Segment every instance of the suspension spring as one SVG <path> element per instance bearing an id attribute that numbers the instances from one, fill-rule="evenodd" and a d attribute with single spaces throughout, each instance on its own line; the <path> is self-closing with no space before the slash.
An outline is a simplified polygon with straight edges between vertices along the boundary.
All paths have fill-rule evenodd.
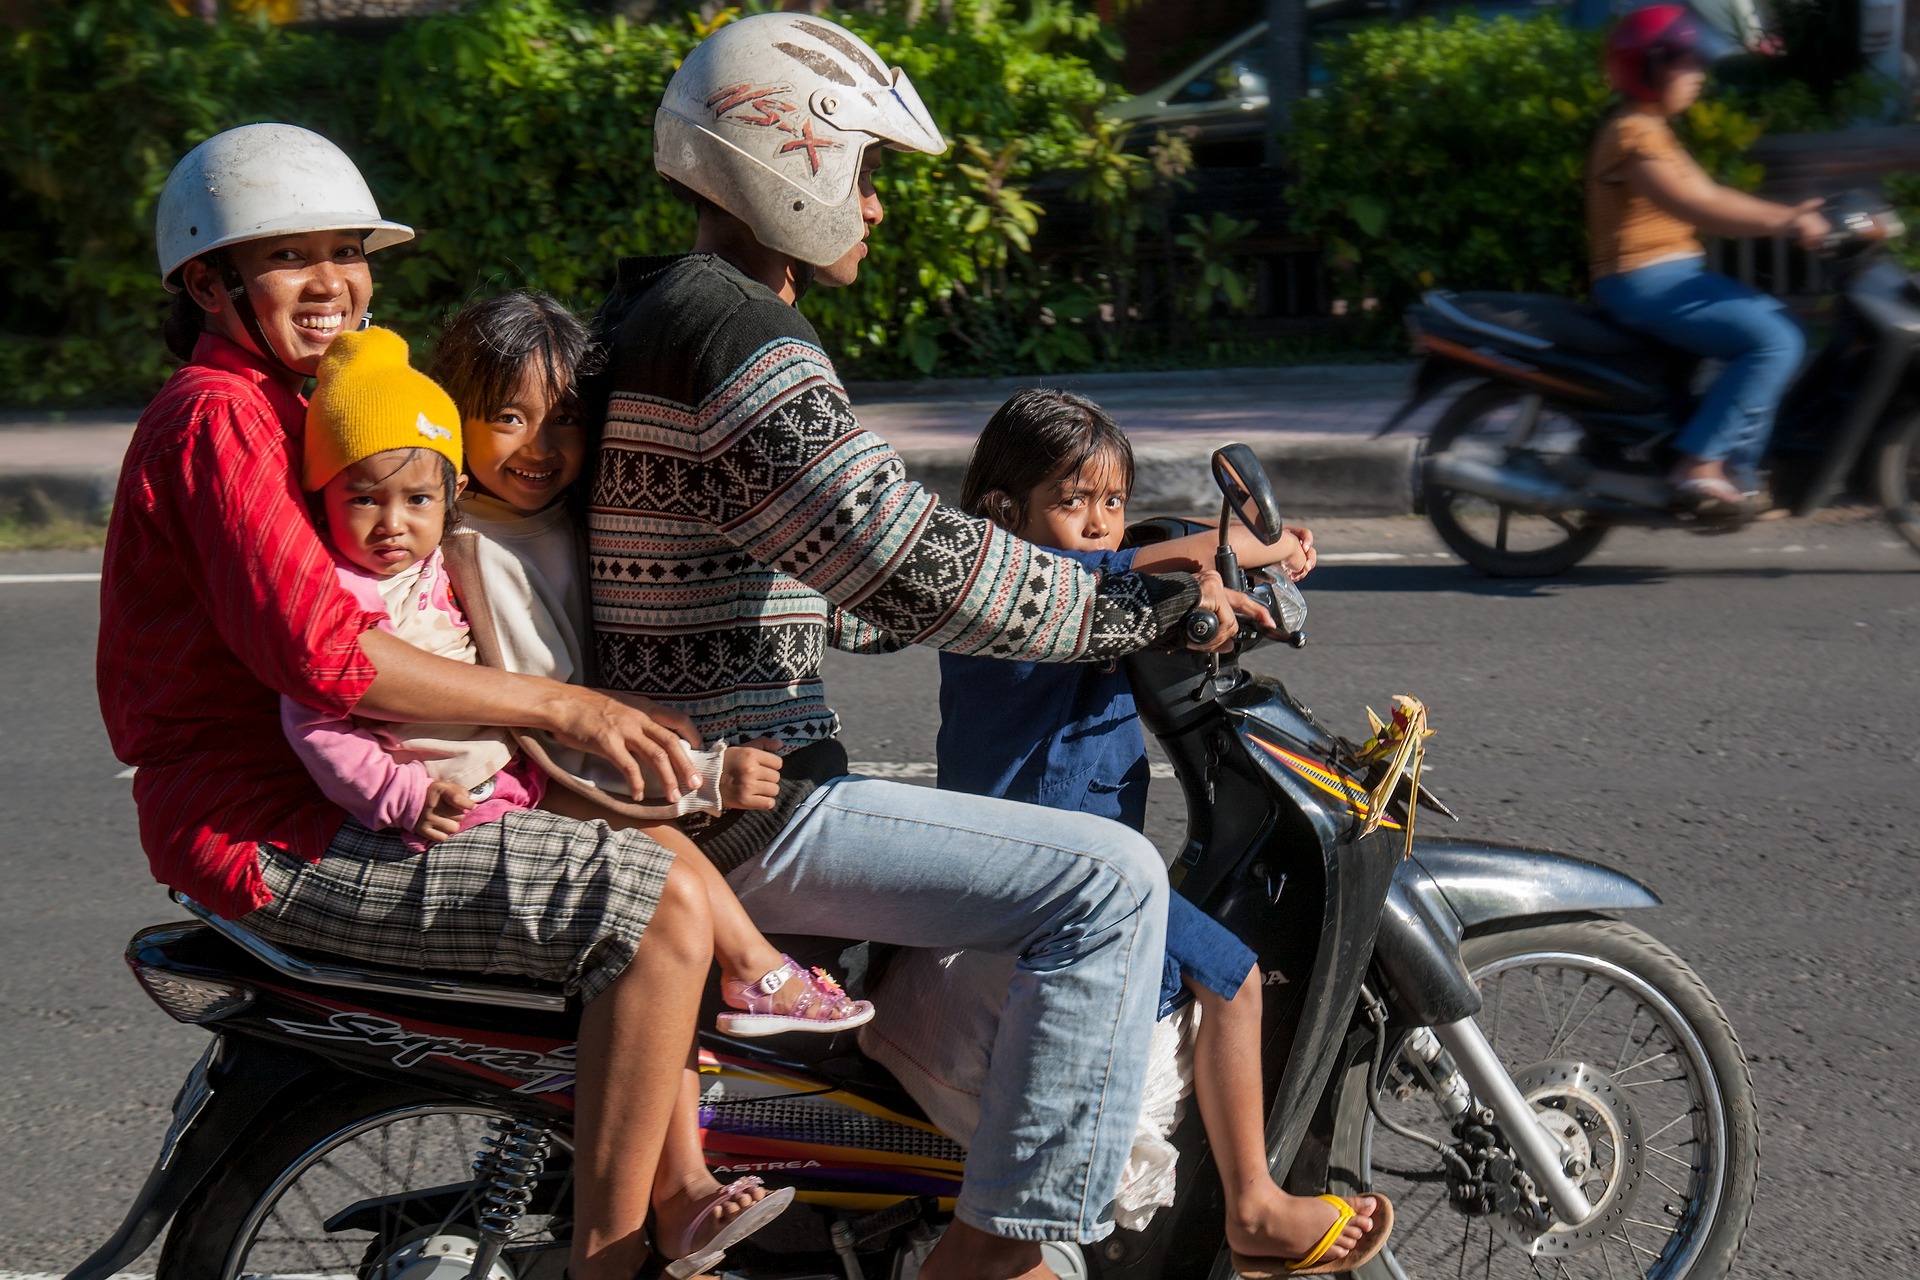
<path id="1" fill-rule="evenodd" d="M 472 1164 L 478 1180 L 485 1184 L 479 1195 L 479 1228 L 485 1238 L 505 1244 L 532 1202 L 534 1186 L 542 1172 L 551 1147 L 551 1129 L 547 1125 L 523 1119 L 497 1117 L 490 1122 L 490 1130 Z"/>

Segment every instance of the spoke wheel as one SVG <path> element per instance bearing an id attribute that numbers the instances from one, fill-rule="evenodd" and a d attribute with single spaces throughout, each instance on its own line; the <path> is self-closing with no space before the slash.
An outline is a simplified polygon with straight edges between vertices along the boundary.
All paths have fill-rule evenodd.
<path id="1" fill-rule="evenodd" d="M 1902 419 L 1882 437 L 1877 447 L 1874 462 L 1877 497 L 1894 526 L 1916 551 L 1920 551 L 1920 413 L 1913 413 Z"/>
<path id="2" fill-rule="evenodd" d="M 1585 1224 L 1551 1225 L 1526 1205 L 1507 1213 L 1462 1210 L 1450 1198 L 1447 1168 L 1438 1153 L 1378 1124 L 1365 1104 L 1369 1060 L 1350 1068 L 1343 1088 L 1331 1161 L 1339 1191 L 1378 1190 L 1395 1200 L 1396 1226 L 1388 1251 L 1360 1273 L 1369 1279 L 1428 1280 L 1439 1277 L 1566 1277 L 1570 1280 L 1706 1280 L 1727 1275 L 1748 1222 L 1757 1176 L 1757 1129 L 1752 1081 L 1737 1042 L 1714 998 L 1678 957 L 1637 929 L 1605 919 L 1538 926 L 1469 938 L 1461 951 L 1485 1001 L 1477 1020 L 1539 1119 L 1575 1153 L 1576 1180 L 1594 1209 Z M 1424 1079 L 1402 1055 L 1387 1062 L 1377 1103 L 1391 1121 L 1443 1140 L 1450 1137 Z"/>
<path id="3" fill-rule="evenodd" d="M 1551 576 L 1572 567 L 1590 554 L 1604 537 L 1608 526 L 1579 512 L 1537 514 L 1443 487 L 1422 477 L 1422 497 L 1430 522 L 1447 546 L 1473 567 L 1497 577 Z M 1526 398 L 1519 390 L 1488 382 L 1465 393 L 1443 414 L 1426 443 L 1427 458 L 1453 451 L 1500 467 L 1515 456 L 1509 444 L 1516 420 L 1524 410 Z M 1540 411 L 1538 420 L 1518 457 L 1519 463 L 1549 472 L 1576 459 L 1585 433 L 1578 422 L 1548 403 Z"/>
<path id="4" fill-rule="evenodd" d="M 417 1280 L 466 1274 L 479 1242 L 477 1198 L 473 1191 L 474 1162 L 492 1123 L 506 1113 L 477 1104 L 357 1089 L 340 1090 L 250 1143 L 177 1217 L 163 1253 L 156 1280 L 314 1280 Z M 490 1280 L 522 1280 L 559 1275 L 566 1259 L 565 1222 L 542 1214 L 523 1216 L 501 1259 L 489 1272 Z M 364 1208 L 352 1225 L 329 1231 L 328 1222 L 353 1205 L 442 1188 L 428 1215 L 400 1204 Z M 548 1174 L 564 1171 L 568 1161 L 558 1133 Z"/>

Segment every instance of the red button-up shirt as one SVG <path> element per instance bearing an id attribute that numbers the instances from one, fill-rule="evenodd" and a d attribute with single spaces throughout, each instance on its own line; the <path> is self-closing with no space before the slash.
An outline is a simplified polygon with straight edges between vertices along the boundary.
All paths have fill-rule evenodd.
<path id="1" fill-rule="evenodd" d="M 139 768 L 133 783 L 141 836 L 155 878 L 232 919 L 272 900 L 258 873 L 257 848 L 263 842 L 316 859 L 336 834 L 345 814 L 323 797 L 283 737 L 278 698 L 284 694 L 325 712 L 347 715 L 377 674 L 358 646 L 358 636 L 386 617 L 365 611 L 342 589 L 298 488 L 305 403 L 242 347 L 210 333 L 144 412 L 131 440 L 115 495 L 105 553 L 97 676 L 103 716 L 116 757 Z"/>

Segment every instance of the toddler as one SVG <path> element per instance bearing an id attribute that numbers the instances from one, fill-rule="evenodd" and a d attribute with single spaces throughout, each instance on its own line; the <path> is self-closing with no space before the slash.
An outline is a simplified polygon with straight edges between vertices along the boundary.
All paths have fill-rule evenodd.
<path id="1" fill-rule="evenodd" d="M 1384 1243 L 1392 1214 L 1384 1197 L 1295 1197 L 1284 1192 L 1271 1177 L 1266 1155 L 1260 1046 L 1261 992 L 1255 953 L 1236 936 L 1175 892 L 1169 902 L 1161 1017 L 1191 999 L 1199 1005 L 1193 1086 L 1228 1202 L 1226 1236 L 1241 1277 L 1342 1272 L 1362 1264 Z M 942 653 L 937 757 L 939 787 L 1099 814 L 1141 829 L 1144 823 L 1149 764 L 1127 677 L 1113 664 L 1075 665 L 1022 662 Z M 1033 543 L 1055 549 L 1098 573 L 1193 571 L 1212 562 L 1218 534 L 1204 533 L 1135 549 L 1120 549 L 1134 469 L 1129 440 L 1102 410 L 1082 397 L 1051 389 L 1018 392 L 995 413 L 976 444 L 962 487 L 961 506 Z M 1271 548 L 1238 527 L 1230 535 L 1241 565 L 1251 569 L 1276 564 L 1296 581 L 1313 567 L 1311 533 L 1292 528 Z"/>

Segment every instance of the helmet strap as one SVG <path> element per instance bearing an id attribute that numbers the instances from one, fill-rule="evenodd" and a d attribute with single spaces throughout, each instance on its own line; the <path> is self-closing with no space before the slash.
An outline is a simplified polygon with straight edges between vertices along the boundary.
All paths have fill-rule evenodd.
<path id="1" fill-rule="evenodd" d="M 281 358 L 264 331 L 244 280 L 228 255 L 224 251 L 215 253 L 226 294 L 243 326 L 256 345 L 259 354 L 271 368 L 302 383 L 309 376 L 291 367 Z"/>
<path id="2" fill-rule="evenodd" d="M 795 260 L 795 304 L 802 300 L 810 290 L 815 280 L 816 269 L 812 264 Z"/>

